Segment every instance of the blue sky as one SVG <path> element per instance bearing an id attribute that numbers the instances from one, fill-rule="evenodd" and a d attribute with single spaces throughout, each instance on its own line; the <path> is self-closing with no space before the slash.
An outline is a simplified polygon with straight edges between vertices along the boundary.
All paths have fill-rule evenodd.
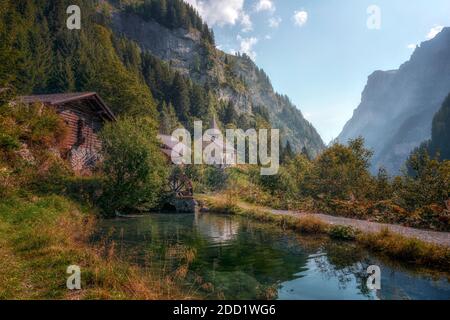
<path id="1" fill-rule="evenodd" d="M 415 45 L 432 37 L 444 26 L 450 26 L 450 0 L 245 0 L 184 0 L 195 6 L 203 17 L 214 30 L 218 47 L 227 52 L 245 52 L 253 57 L 258 66 L 262 67 L 270 77 L 276 91 L 289 96 L 308 120 L 312 122 L 326 143 L 337 136 L 358 105 L 368 76 L 374 71 L 396 69 L 411 56 Z M 379 29 L 368 28 L 367 20 L 374 16 L 366 11 L 374 4 L 379 8 Z"/>

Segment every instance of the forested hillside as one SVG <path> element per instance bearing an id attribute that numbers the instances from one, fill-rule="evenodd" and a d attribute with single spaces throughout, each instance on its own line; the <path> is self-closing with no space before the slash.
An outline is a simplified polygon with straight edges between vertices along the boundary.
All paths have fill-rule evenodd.
<path id="1" fill-rule="evenodd" d="M 424 151 L 426 150 L 428 154 L 432 157 L 437 157 L 441 160 L 450 160 L 450 143 L 449 145 L 450 137 L 450 93 L 443 103 L 442 106 L 433 118 L 431 135 L 431 139 L 424 142 L 415 151 L 418 149 Z"/>
<path id="2" fill-rule="evenodd" d="M 315 130 L 286 98 L 275 94 L 266 75 L 245 56 L 229 56 L 215 48 L 213 33 L 192 8 L 181 0 L 159 1 L 144 1 L 138 6 L 135 1 L 42 1 L 21 1 L 2 1 L 0 38 L 4 39 L 1 45 L 9 50 L 2 50 L 3 57 L 0 72 L 1 85 L 14 87 L 18 95 L 31 94 L 82 91 L 97 91 L 117 114 L 148 115 L 160 120 L 160 130 L 168 133 L 180 124 L 190 129 L 194 120 L 201 119 L 207 125 L 215 114 L 223 126 L 236 126 L 242 128 L 274 126 L 281 129 L 283 141 L 289 139 L 294 149 L 300 150 L 305 146 L 313 155 L 323 148 L 323 143 Z M 149 48 L 137 39 L 117 30 L 117 16 L 125 17 L 131 15 L 159 29 L 167 41 L 189 33 L 194 47 L 176 59 L 170 59 Z M 66 29 L 67 7 L 72 4 L 78 4 L 82 9 L 82 30 L 70 30 Z M 149 32 L 144 39 L 150 43 L 157 43 L 158 39 Z M 183 60 L 188 61 L 189 69 L 187 73 L 183 68 Z M 249 72 L 243 69 L 250 68 Z"/>
<path id="3" fill-rule="evenodd" d="M 432 136 L 429 147 L 429 153 L 433 155 L 439 152 L 441 160 L 442 159 L 450 160 L 450 97 L 449 93 L 441 108 L 434 117 L 432 125 Z"/>

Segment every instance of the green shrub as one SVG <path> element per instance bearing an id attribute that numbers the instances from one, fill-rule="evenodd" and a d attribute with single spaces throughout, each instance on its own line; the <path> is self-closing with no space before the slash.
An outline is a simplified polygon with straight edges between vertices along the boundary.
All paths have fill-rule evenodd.
<path id="1" fill-rule="evenodd" d="M 371 195 L 374 184 L 373 179 L 368 170 L 370 163 L 372 152 L 364 147 L 364 138 L 358 138 L 350 141 L 348 146 L 340 144 L 335 144 L 327 149 L 315 160 L 314 164 L 312 188 L 316 195 L 322 194 L 330 198 L 346 200 L 361 199 L 365 199 Z"/>
<path id="2" fill-rule="evenodd" d="M 346 240 L 354 240 L 356 237 L 357 233 L 355 229 L 349 226 L 343 226 L 335 225 L 330 228 L 329 233 L 330 236 L 335 239 Z"/>
<path id="3" fill-rule="evenodd" d="M 16 138 L 5 133 L 0 132 L 0 148 L 5 150 L 8 151 L 16 150 L 20 147 L 20 143 L 19 142 Z"/>
<path id="4" fill-rule="evenodd" d="M 155 122 L 148 118 L 139 118 L 125 117 L 114 123 L 107 124 L 101 134 L 103 145 L 102 151 L 104 159 L 103 170 L 105 177 L 104 191 L 100 203 L 105 214 L 112 215 L 117 211 L 136 210 L 148 210 L 156 207 L 167 183 L 168 171 L 168 166 L 159 147 Z"/>
<path id="5" fill-rule="evenodd" d="M 226 186 L 227 182 L 227 176 L 226 171 L 222 169 L 214 166 L 207 166 L 204 170 L 204 181 L 209 190 L 213 191 L 217 191 L 222 189 Z"/>

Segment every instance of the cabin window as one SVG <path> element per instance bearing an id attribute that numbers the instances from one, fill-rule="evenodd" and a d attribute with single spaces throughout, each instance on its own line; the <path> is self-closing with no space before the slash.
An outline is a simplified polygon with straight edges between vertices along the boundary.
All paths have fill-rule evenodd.
<path id="1" fill-rule="evenodd" d="M 79 119 L 77 125 L 77 145 L 82 145 L 85 141 L 85 137 L 84 132 L 85 122 L 83 119 Z"/>

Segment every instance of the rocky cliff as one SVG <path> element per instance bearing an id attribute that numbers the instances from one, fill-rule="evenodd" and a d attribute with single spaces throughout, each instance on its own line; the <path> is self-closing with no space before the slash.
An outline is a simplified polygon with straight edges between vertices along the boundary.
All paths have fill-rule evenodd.
<path id="1" fill-rule="evenodd" d="M 272 126 L 281 130 L 283 140 L 289 140 L 294 148 L 299 151 L 305 146 L 312 155 L 317 155 L 324 147 L 323 141 L 313 126 L 304 118 L 299 110 L 291 103 L 287 97 L 277 94 L 274 90 L 266 74 L 260 69 L 245 55 L 240 56 L 229 55 L 203 42 L 198 32 L 194 29 L 188 30 L 180 28 L 176 29 L 169 29 L 152 20 L 148 21 L 143 19 L 137 15 L 126 11 L 115 11 L 112 17 L 112 25 L 115 32 L 125 36 L 139 44 L 141 48 L 170 63 L 171 67 L 186 75 L 195 81 L 213 88 L 221 99 L 233 102 L 238 113 L 251 113 L 254 108 L 262 106 L 266 107 L 270 116 Z"/>
<path id="2" fill-rule="evenodd" d="M 450 91 L 450 28 L 446 28 L 433 39 L 422 43 L 414 52 L 409 61 L 400 66 L 399 70 L 385 71 L 376 71 L 369 76 L 367 84 L 362 94 L 361 102 L 337 139 L 341 142 L 345 142 L 349 139 L 361 136 L 365 138 L 367 146 L 375 151 L 372 166 L 374 172 L 382 165 L 392 173 L 397 173 L 412 150 L 431 136 L 431 126 L 433 117 Z"/>

